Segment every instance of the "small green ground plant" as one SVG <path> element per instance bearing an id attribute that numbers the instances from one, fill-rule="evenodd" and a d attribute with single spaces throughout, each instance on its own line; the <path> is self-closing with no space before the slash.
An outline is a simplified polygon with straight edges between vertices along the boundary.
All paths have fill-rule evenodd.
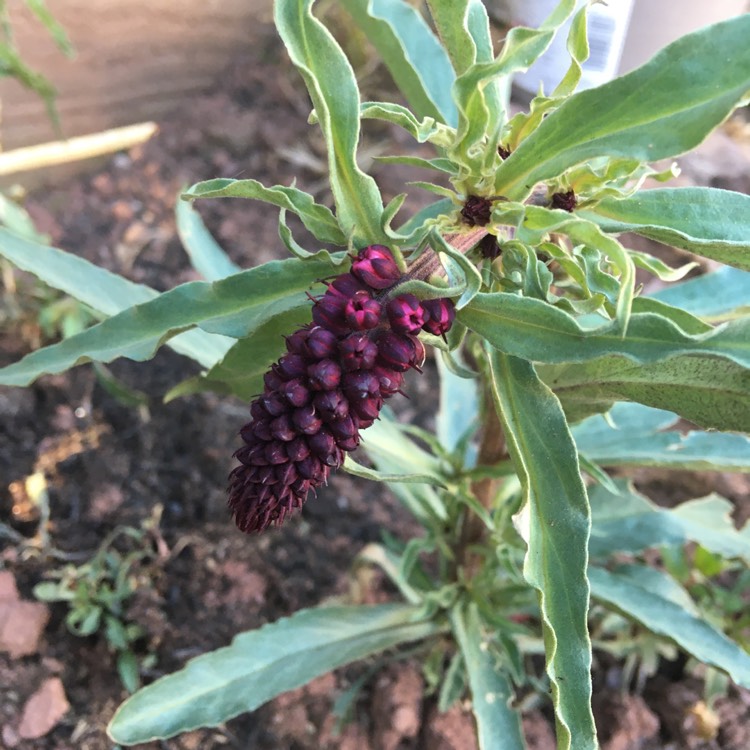
<path id="1" fill-rule="evenodd" d="M 428 0 L 426 7 L 403 0 L 350 0 L 343 5 L 378 50 L 408 104 L 361 101 L 352 67 L 308 0 L 275 0 L 275 24 L 312 100 L 312 117 L 327 143 L 333 210 L 294 186 L 266 187 L 254 180 L 209 180 L 189 188 L 177 210 L 179 230 L 201 280 L 158 294 L 63 252 L 0 229 L 0 254 L 104 315 L 104 321 L 1 370 L 0 383 L 17 386 L 88 361 L 147 360 L 164 344 L 202 364 L 204 373 L 174 386 L 167 398 L 212 389 L 253 401 L 230 485 L 230 507 L 240 529 L 256 532 L 284 521 L 337 467 L 388 485 L 424 528 L 421 536 L 366 546 L 354 563 L 381 567 L 398 588 L 403 601 L 374 606 L 335 605 L 310 609 L 236 637 L 232 645 L 192 660 L 182 670 L 141 689 L 121 706 L 110 725 L 111 738 L 125 746 L 218 724 L 344 664 L 419 643 L 442 709 L 470 695 L 480 748 L 524 748 L 518 705 L 531 692 L 548 695 L 556 715 L 558 748 L 588 750 L 598 746 L 591 706 L 592 647 L 611 651 L 648 670 L 644 657 L 681 649 L 715 672 L 750 688 L 750 656 L 725 630 L 745 643 L 729 586 L 724 617 L 707 617 L 708 590 L 678 562 L 696 543 L 708 558 L 684 557 L 690 573 L 728 565 L 744 571 L 750 556 L 750 528 L 735 529 L 728 500 L 714 495 L 664 510 L 606 469 L 640 466 L 748 472 L 750 463 L 750 324 L 750 196 L 705 187 L 641 189 L 647 179 L 667 181 L 675 170 L 653 165 L 699 145 L 750 93 L 750 14 L 704 29 L 671 44 L 642 67 L 599 88 L 575 92 L 588 51 L 585 6 L 564 0 L 538 29 L 513 28 L 496 52 L 485 8 L 479 0 Z M 202 197 L 240 197 L 266 201 L 280 208 L 279 235 L 292 257 L 246 270 L 237 269 L 207 233 L 189 202 Z M 424 169 L 436 179 L 413 184 L 437 194 L 432 206 L 403 217 L 404 194 L 384 206 L 377 183 L 355 160 L 363 120 L 373 119 L 395 124 L 414 137 L 416 153 L 383 159 Z M 570 67 L 558 87 L 533 99 L 528 111 L 509 117 L 508 94 L 513 74 L 530 66 L 569 18 Z M 435 349 L 440 383 L 434 433 L 399 422 L 383 402 L 400 390 L 405 371 L 422 366 L 425 344 Z M 677 269 L 626 244 L 629 231 L 723 264 L 716 271 L 682 282 L 692 263 Z M 636 285 L 636 269 L 670 283 L 649 296 Z M 303 248 L 286 221 L 295 213 L 317 244 Z M 361 441 L 371 467 L 348 456 Z M 537 675 L 529 655 L 544 653 L 546 670 Z M 681 417 L 694 425 L 688 433 L 673 428 Z"/>
<path id="2" fill-rule="evenodd" d="M 152 653 L 139 661 L 135 645 L 145 634 L 139 624 L 127 621 L 127 607 L 135 591 L 151 585 L 147 563 L 155 557 L 152 531 L 157 527 L 162 507 L 157 505 L 152 516 L 139 528 L 119 526 L 106 536 L 93 556 L 81 565 L 70 563 L 49 573 L 50 580 L 39 583 L 33 588 L 36 599 L 48 602 L 66 602 L 68 610 L 64 623 L 73 635 L 84 637 L 101 633 L 116 658 L 117 670 L 124 687 L 133 694 L 139 687 L 141 667 L 154 665 L 155 657 Z"/>

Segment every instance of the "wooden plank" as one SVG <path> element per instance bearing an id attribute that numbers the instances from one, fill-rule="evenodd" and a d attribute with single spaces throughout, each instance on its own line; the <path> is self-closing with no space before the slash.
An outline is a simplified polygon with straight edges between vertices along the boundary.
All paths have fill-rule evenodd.
<path id="1" fill-rule="evenodd" d="M 234 55 L 250 49 L 260 23 L 271 22 L 271 0 L 48 0 L 48 7 L 68 33 L 77 51 L 76 59 L 68 60 L 60 53 L 39 23 L 29 15 L 19 0 L 10 0 L 11 16 L 18 46 L 24 60 L 49 78 L 58 90 L 57 102 L 64 136 L 73 137 L 159 118 L 189 96 L 209 87 Z M 55 140 L 59 137 L 48 120 L 43 102 L 11 79 L 0 79 L 0 101 L 2 108 L 0 147 L 5 151 Z"/>

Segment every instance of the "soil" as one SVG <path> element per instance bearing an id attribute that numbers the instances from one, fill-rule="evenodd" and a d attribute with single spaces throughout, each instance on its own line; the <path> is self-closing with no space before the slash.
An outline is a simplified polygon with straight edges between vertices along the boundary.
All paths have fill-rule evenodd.
<path id="1" fill-rule="evenodd" d="M 160 398 L 171 386 L 198 371 L 195 365 L 165 348 L 149 363 L 114 362 L 109 369 L 122 383 L 146 395 L 146 405 L 133 409 L 108 393 L 89 365 L 40 380 L 28 389 L 0 389 L 0 520 L 17 535 L 0 537 L 0 566 L 14 575 L 21 599 L 33 600 L 32 587 L 68 562 L 81 563 L 118 526 L 147 529 L 140 548 L 150 552 L 132 571 L 139 584 L 124 616 L 144 631 L 135 646 L 139 657 L 157 657 L 142 673 L 146 681 L 179 668 L 188 658 L 228 643 L 238 633 L 338 596 L 371 602 L 387 600 L 394 593 L 377 574 L 363 585 L 347 572 L 357 550 L 387 532 L 405 538 L 418 530 L 396 500 L 380 486 L 339 473 L 298 518 L 260 537 L 245 537 L 232 526 L 225 507 L 225 482 L 247 406 L 239 401 L 204 393 L 164 404 Z M 306 124 L 309 102 L 270 31 L 260 29 L 251 56 L 234 62 L 210 92 L 191 100 L 160 124 L 159 133 L 146 144 L 115 156 L 102 170 L 33 193 L 26 204 L 37 225 L 55 246 L 73 250 L 95 263 L 161 290 L 195 278 L 176 235 L 172 209 L 182 186 L 213 177 L 253 177 L 267 184 L 299 184 L 327 203 L 322 170 L 323 146 L 315 130 Z M 178 750 L 252 747 L 261 750 L 471 750 L 476 747 L 471 716 L 465 703 L 439 715 L 434 696 L 423 697 L 424 681 L 416 659 L 392 663 L 367 681 L 354 709 L 354 721 L 336 733 L 332 701 L 366 671 L 361 664 L 327 675 L 217 729 L 201 730 L 141 748 Z M 0 652 L 0 746 L 19 750 L 110 749 L 104 727 L 126 694 L 117 676 L 115 658 L 102 636 L 76 637 L 65 626 L 66 605 L 51 604 L 49 622 L 33 652 L 19 657 Z M 733 688 L 707 713 L 701 714 L 702 687 L 680 663 L 666 663 L 642 694 L 629 693 L 616 666 L 598 660 L 596 714 L 606 750 L 669 749 L 738 750 L 750 747 L 750 692 Z M 237 264 L 247 267 L 284 255 L 273 210 L 249 201 L 206 201 L 199 206 L 207 225 Z M 636 476 L 639 486 L 666 503 L 718 489 L 736 503 L 742 520 L 750 516 L 750 485 L 741 477 L 645 473 Z M 60 678 L 70 708 L 46 735 L 29 740 L 19 737 L 22 714 L 30 696 L 49 678 Z M 23 482 L 37 471 L 47 479 L 50 539 L 43 553 L 28 545 L 40 527 L 40 508 L 29 501 Z M 549 704 L 530 706 L 523 719 L 531 750 L 555 748 Z M 0 334 L 0 365 L 16 360 L 31 348 L 30 326 L 14 326 Z M 399 405 L 406 418 L 430 413 L 430 377 L 411 379 L 410 402 Z M 395 153 L 404 143 L 402 135 L 389 129 L 367 128 L 364 153 Z M 386 200 L 401 192 L 410 172 L 374 167 Z M 748 191 L 749 183 L 733 171 L 733 188 Z M 410 197 L 407 213 L 430 200 Z M 709 169 L 705 183 L 722 177 Z"/>

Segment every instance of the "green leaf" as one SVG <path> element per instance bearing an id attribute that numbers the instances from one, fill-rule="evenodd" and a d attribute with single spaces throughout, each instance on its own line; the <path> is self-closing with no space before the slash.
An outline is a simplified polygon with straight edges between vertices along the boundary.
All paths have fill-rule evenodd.
<path id="1" fill-rule="evenodd" d="M 207 229 L 199 213 L 186 201 L 178 201 L 175 211 L 177 232 L 194 268 L 205 280 L 212 281 L 232 275 L 243 270 L 232 262 Z"/>
<path id="2" fill-rule="evenodd" d="M 303 77 L 314 106 L 317 118 L 326 141 L 329 160 L 329 178 L 337 210 L 338 224 L 346 236 L 351 235 L 356 246 L 377 242 L 388 242 L 381 228 L 382 201 L 377 183 L 357 167 L 356 150 L 360 135 L 359 109 L 360 101 L 354 73 L 345 55 L 331 34 L 312 14 L 311 10 L 314 0 L 277 0 L 274 4 L 274 16 L 277 29 L 283 40 L 292 61 Z"/>
<path id="3" fill-rule="evenodd" d="M 399 89 L 406 99 L 411 109 L 419 118 L 432 117 L 441 122 L 451 125 L 456 123 L 456 109 L 450 95 L 450 86 L 455 77 L 453 69 L 444 49 L 420 13 L 404 0 L 351 0 L 343 5 L 377 50 Z"/>
<path id="4" fill-rule="evenodd" d="M 589 591 L 586 575 L 588 560 L 587 550 L 590 522 L 586 489 L 581 478 L 576 449 L 559 402 L 554 395 L 538 378 L 531 364 L 487 347 L 488 359 L 491 371 L 493 394 L 498 412 L 502 419 L 509 448 L 524 489 L 529 525 L 527 538 L 528 550 L 524 564 L 524 577 L 538 590 L 544 630 L 547 664 L 557 721 L 558 748 L 585 750 L 598 748 L 591 706 L 591 647 L 587 627 Z"/>
<path id="5" fill-rule="evenodd" d="M 495 347 L 509 354 L 534 361 L 549 363 L 584 362 L 611 354 L 641 363 L 653 363 L 683 354 L 702 354 L 725 358 L 745 367 L 750 367 L 750 320 L 732 322 L 705 334 L 689 335 L 663 316 L 650 313 L 634 313 L 630 319 L 627 336 L 623 336 L 616 321 L 594 329 L 585 329 L 569 314 L 540 300 L 521 297 L 507 293 L 480 293 L 457 316 L 461 322 L 485 338 Z"/>
<path id="6" fill-rule="evenodd" d="M 495 58 L 485 30 L 487 26 L 486 16 L 479 0 L 471 3 L 466 17 L 465 38 L 458 31 L 462 2 L 439 3 L 435 0 L 435 4 L 442 7 L 446 25 L 451 24 L 452 31 L 444 33 L 456 36 L 455 41 L 462 66 L 456 68 L 460 74 L 453 87 L 453 95 L 459 109 L 459 121 L 456 141 L 450 150 L 453 159 L 469 168 L 464 189 L 469 191 L 475 183 L 477 175 L 472 173 L 494 173 L 501 162 L 497 149 L 501 127 L 504 123 L 508 84 L 513 73 L 525 70 L 546 50 L 559 27 L 575 9 L 575 0 L 564 0 L 541 25 L 539 29 L 517 27 L 509 30 L 500 54 Z M 485 42 L 479 45 L 477 55 L 471 56 L 472 42 L 479 35 Z M 476 19 L 478 34 L 471 33 L 473 15 Z"/>
<path id="7" fill-rule="evenodd" d="M 750 92 L 750 15 L 745 14 L 700 30 L 676 40 L 639 69 L 602 86 L 575 94 L 547 116 L 497 169 L 494 191 L 512 200 L 521 200 L 527 197 L 536 183 L 559 176 L 571 167 L 597 157 L 630 157 L 643 161 L 651 161 L 679 154 L 697 146 Z"/>
<path id="8" fill-rule="evenodd" d="M 548 234 L 555 232 L 566 234 L 575 244 L 585 245 L 598 250 L 607 257 L 610 264 L 619 271 L 619 288 L 617 296 L 617 320 L 621 323 L 623 331 L 627 329 L 635 287 L 635 268 L 632 260 L 619 242 L 603 233 L 594 223 L 572 216 L 568 212 L 532 206 L 527 206 L 525 210 L 524 220 L 518 231 L 518 239 L 536 246 L 546 239 Z"/>
<path id="9" fill-rule="evenodd" d="M 433 456 L 422 449 L 406 436 L 394 418 L 391 411 L 386 407 L 381 412 L 381 418 L 363 432 L 361 447 L 366 451 L 379 471 L 388 474 L 406 474 L 415 472 L 426 475 L 441 475 L 439 461 Z M 430 484 L 411 484 L 395 483 L 389 487 L 409 511 L 422 522 L 431 520 L 446 521 L 447 511 L 439 496 Z"/>
<path id="10" fill-rule="evenodd" d="M 38 232 L 33 221 L 28 213 L 24 208 L 0 193 L 0 223 L 4 225 L 12 233 L 28 240 L 42 244 L 46 244 L 49 240 L 49 237 Z"/>
<path id="11" fill-rule="evenodd" d="M 118 655 L 117 660 L 117 668 L 118 674 L 123 685 L 128 692 L 132 694 L 140 687 L 140 670 L 137 658 L 132 651 L 126 650 Z"/>
<path id="12" fill-rule="evenodd" d="M 428 483 L 433 486 L 446 487 L 445 481 L 442 477 L 430 474 L 408 473 L 385 473 L 365 466 L 359 463 L 347 454 L 342 468 L 353 475 L 374 481 L 379 481 L 391 483 L 403 482 L 401 483 L 420 484 Z"/>
<path id="13" fill-rule="evenodd" d="M 618 491 L 616 495 L 601 486 L 591 487 L 592 529 L 589 550 L 593 557 L 603 558 L 618 553 L 636 554 L 653 547 L 680 547 L 689 542 L 696 542 L 709 551 L 727 558 L 738 558 L 750 562 L 750 537 L 736 530 L 731 516 L 733 507 L 729 501 L 716 495 L 685 502 L 672 509 L 661 508 L 639 493 L 626 480 L 614 480 Z"/>
<path id="14" fill-rule="evenodd" d="M 654 293 L 651 297 L 704 318 L 719 318 L 744 307 L 745 311 L 750 311 L 750 274 L 728 266 L 711 273 L 705 274 L 678 284 L 671 285 Z"/>
<path id="15" fill-rule="evenodd" d="M 436 361 L 440 380 L 440 394 L 439 409 L 436 416 L 436 433 L 440 442 L 448 452 L 453 452 L 468 431 L 474 429 L 478 426 L 479 413 L 479 406 L 476 380 L 459 377 L 448 369 L 442 357 L 436 357 Z"/>
<path id="16" fill-rule="evenodd" d="M 253 179 L 236 180 L 225 178 L 218 178 L 195 184 L 180 197 L 187 201 L 199 198 L 226 198 L 231 197 L 260 200 L 290 211 L 298 215 L 306 228 L 321 242 L 345 246 L 347 242 L 347 236 L 342 230 L 332 212 L 325 206 L 316 203 L 311 195 L 294 187 L 275 186 L 270 188 Z"/>
<path id="17" fill-rule="evenodd" d="M 88 262 L 84 259 L 64 251 L 22 238 L 0 227 L 0 254 L 25 271 L 32 273 L 47 284 L 70 295 L 103 314 L 113 316 L 135 305 L 156 299 L 160 294 L 147 286 L 135 283 Z M 174 350 L 193 359 L 206 367 L 211 367 L 226 354 L 233 342 L 223 335 L 215 335 L 200 331 L 189 331 L 171 338 L 166 344 Z"/>
<path id="18" fill-rule="evenodd" d="M 605 419 L 600 416 L 592 416 L 574 427 L 572 431 L 579 451 L 589 459 L 603 466 L 654 466 L 701 471 L 729 471 L 750 472 L 750 439 L 741 435 L 712 432 L 693 431 L 686 434 L 667 428 L 674 427 L 679 418 L 676 414 L 633 403 L 617 403 Z"/>
<path id="19" fill-rule="evenodd" d="M 593 207 L 576 213 L 595 222 L 607 233 L 634 232 L 659 242 L 690 251 L 703 256 L 750 272 L 750 196 L 735 192 L 707 187 L 684 187 L 644 190 L 625 198 L 606 197 Z"/>
<path id="20" fill-rule="evenodd" d="M 309 321 L 310 309 L 309 303 L 289 310 L 272 318 L 257 328 L 247 337 L 238 340 L 221 361 L 215 365 L 204 375 L 199 375 L 182 382 L 170 390 L 164 397 L 165 402 L 187 395 L 208 390 L 225 395 L 231 394 L 248 401 L 262 392 L 264 387 L 263 376 L 270 368 L 286 351 L 284 336 L 290 334 Z"/>
<path id="21" fill-rule="evenodd" d="M 392 123 L 402 128 L 407 132 L 419 143 L 429 142 L 439 146 L 447 145 L 453 139 L 453 129 L 436 121 L 429 116 L 419 121 L 412 112 L 400 104 L 385 102 L 366 102 L 361 105 L 360 115 L 362 119 L 374 119 Z"/>
<path id="22" fill-rule="evenodd" d="M 165 738 L 200 727 L 216 726 L 241 713 L 253 710 L 280 693 L 299 687 L 312 679 L 337 667 L 406 642 L 428 638 L 444 629 L 439 623 L 417 619 L 420 609 L 411 605 L 388 604 L 376 606 L 342 606 L 303 610 L 292 616 L 236 636 L 231 645 L 193 659 L 180 671 L 158 680 L 129 698 L 117 711 L 107 730 L 114 742 L 128 745 Z"/>
<path id="23" fill-rule="evenodd" d="M 210 333 L 218 333 L 240 338 L 248 335 L 273 317 L 298 307 L 304 299 L 304 292 L 315 280 L 329 276 L 333 268 L 329 260 L 312 258 L 304 261 L 296 259 L 273 261 L 216 282 L 189 282 L 162 294 L 150 301 L 131 307 L 75 336 L 27 355 L 20 361 L 0 370 L 0 383 L 10 385 L 26 385 L 42 374 L 60 372 L 90 360 L 108 362 L 121 356 L 140 361 L 150 358 L 159 346 L 174 333 L 199 324 Z"/>
<path id="24" fill-rule="evenodd" d="M 510 706 L 514 696 L 510 681 L 499 669 L 493 657 L 493 652 L 488 646 L 476 605 L 472 603 L 465 607 L 458 605 L 452 609 L 450 618 L 454 634 L 462 654 L 468 677 L 472 695 L 472 708 L 476 722 L 480 750 L 522 750 L 525 746 L 521 730 L 520 714 Z"/>
<path id="25" fill-rule="evenodd" d="M 668 637 L 700 661 L 726 671 L 736 683 L 744 687 L 750 687 L 750 656 L 726 636 L 685 608 L 639 583 L 636 576 L 590 567 L 589 572 L 592 595 L 628 616 L 637 620 L 654 633 Z"/>
<path id="26" fill-rule="evenodd" d="M 75 51 L 64 28 L 54 17 L 47 7 L 44 0 L 25 0 L 26 5 L 43 25 L 52 38 L 60 51 L 70 58 L 74 57 Z"/>
<path id="27" fill-rule="evenodd" d="M 645 405 L 672 411 L 704 428 L 750 432 L 750 371 L 732 362 L 710 356 L 686 355 L 638 366 L 621 357 L 609 356 L 581 364 L 540 368 L 540 374 L 561 400 L 570 419 L 575 420 L 608 410 L 614 401 L 636 401 Z"/>

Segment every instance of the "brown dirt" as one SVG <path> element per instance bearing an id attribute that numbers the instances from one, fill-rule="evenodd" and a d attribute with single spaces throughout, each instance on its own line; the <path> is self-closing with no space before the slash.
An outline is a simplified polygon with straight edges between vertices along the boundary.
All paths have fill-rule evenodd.
<path id="1" fill-rule="evenodd" d="M 89 366 L 40 380 L 30 388 L 0 390 L 0 518 L 26 538 L 34 533 L 39 515 L 18 493 L 24 479 L 41 466 L 49 483 L 51 542 L 59 558 L 19 554 L 20 546 L 1 538 L 0 566 L 14 573 L 22 598 L 32 599 L 31 589 L 64 556 L 89 555 L 116 524 L 138 527 L 161 505 L 160 531 L 149 538 L 153 555 L 136 569 L 141 585 L 128 607 L 128 618 L 144 627 L 139 654 L 156 653 L 157 663 L 144 673 L 148 680 L 177 669 L 187 658 L 228 643 L 234 634 L 350 591 L 352 584 L 347 571 L 356 550 L 387 532 L 406 538 L 417 529 L 398 503 L 378 486 L 339 474 L 297 520 L 260 537 L 247 538 L 235 530 L 226 515 L 224 487 L 237 432 L 247 415 L 244 403 L 207 394 L 163 404 L 160 399 L 170 386 L 198 370 L 193 364 L 165 349 L 150 363 L 117 362 L 110 367 L 117 378 L 148 395 L 148 409 L 126 408 L 103 390 Z M 277 43 L 260 32 L 251 57 L 236 61 L 210 92 L 189 102 L 162 123 L 158 135 L 150 143 L 114 157 L 104 170 L 35 193 L 26 204 L 41 230 L 50 233 L 52 244 L 73 250 L 103 266 L 162 290 L 195 277 L 174 233 L 173 206 L 182 185 L 218 176 L 247 177 L 316 189 L 321 202 L 329 201 L 315 165 L 324 152 L 315 130 L 307 126 L 308 102 Z M 433 698 L 422 698 L 423 681 L 417 662 L 395 663 L 368 682 L 355 706 L 354 722 L 335 734 L 331 701 L 363 672 L 355 666 L 321 678 L 219 728 L 192 732 L 174 740 L 141 746 L 171 750 L 254 747 L 263 750 L 473 750 L 472 715 L 460 704 L 440 716 Z M 101 637 L 75 638 L 64 626 L 65 606 L 56 603 L 36 654 L 14 659 L 0 653 L 0 746 L 22 750 L 103 750 L 110 747 L 103 728 L 125 695 L 116 675 L 114 659 Z M 598 692 L 597 715 L 608 750 L 693 747 L 732 750 L 748 747 L 749 692 L 735 691 L 717 705 L 722 726 L 712 744 L 696 744 L 700 730 L 681 719 L 701 698 L 683 671 L 652 680 L 643 700 L 612 685 Z M 275 211 L 253 202 L 216 201 L 200 204 L 206 223 L 237 264 L 250 266 L 284 254 L 277 235 Z M 47 736 L 22 741 L 17 733 L 26 701 L 49 677 L 60 677 L 70 709 Z M 547 750 L 555 745 L 548 705 L 527 714 L 524 722 L 532 750 Z M 0 365 L 15 360 L 29 348 L 17 329 L 0 334 Z M 369 130 L 364 150 L 379 151 L 389 137 L 389 154 L 404 141 L 398 133 Z M 403 170 L 376 170 L 386 199 L 402 191 Z M 413 400 L 401 409 L 415 415 L 429 390 L 429 379 L 412 379 Z M 727 478 L 733 499 L 744 503 L 740 514 L 747 518 L 748 484 Z M 364 593 L 369 601 L 382 600 L 393 592 L 378 578 L 373 589 Z M 668 498 L 694 489 L 679 477 L 663 491 Z M 638 477 L 653 488 L 662 476 Z M 717 487 L 714 478 L 706 475 L 706 486 Z"/>

